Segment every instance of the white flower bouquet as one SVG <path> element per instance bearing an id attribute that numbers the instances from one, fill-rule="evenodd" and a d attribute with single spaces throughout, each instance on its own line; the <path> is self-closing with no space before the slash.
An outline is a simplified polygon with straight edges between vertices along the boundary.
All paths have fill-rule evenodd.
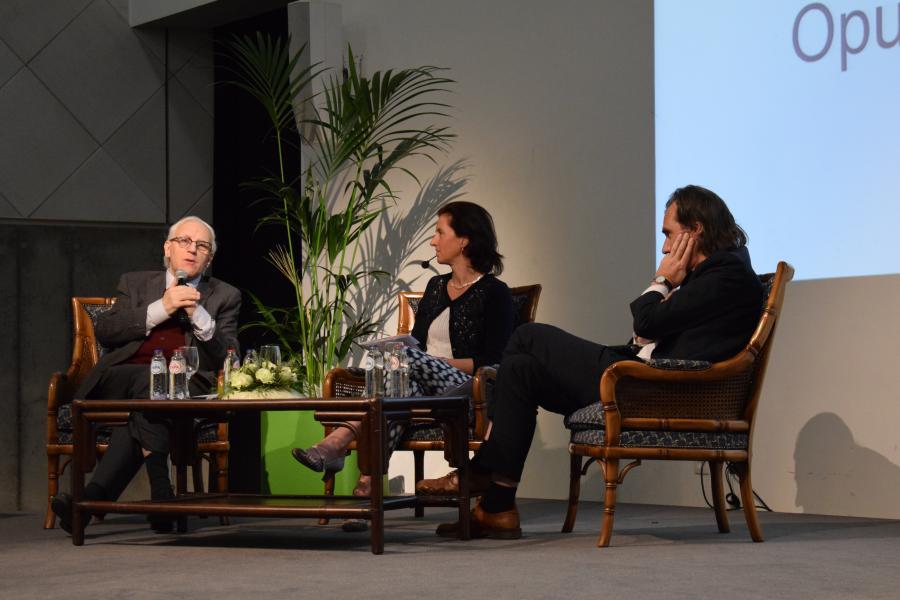
<path id="1" fill-rule="evenodd" d="M 245 396 L 249 393 L 254 395 L 265 396 L 288 392 L 292 395 L 299 394 L 301 390 L 299 374 L 295 365 L 289 364 L 277 365 L 268 361 L 246 363 L 230 374 L 230 380 L 225 387 L 223 397 L 227 398 L 239 395 Z"/>

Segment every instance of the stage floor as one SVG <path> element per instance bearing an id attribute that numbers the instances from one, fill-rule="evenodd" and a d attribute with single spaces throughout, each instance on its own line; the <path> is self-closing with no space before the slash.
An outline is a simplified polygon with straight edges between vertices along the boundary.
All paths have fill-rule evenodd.
<path id="1" fill-rule="evenodd" d="M 215 518 L 189 520 L 189 533 L 160 535 L 151 532 L 142 516 L 110 515 L 105 522 L 87 527 L 85 545 L 75 548 L 63 530 L 42 530 L 42 515 L 35 513 L 0 513 L 0 598 L 171 598 L 176 597 L 267 598 L 341 597 L 346 598 L 405 598 L 419 593 L 439 598 L 460 595 L 476 598 L 585 598 L 622 597 L 649 598 L 897 598 L 900 579 L 900 521 L 769 513 L 760 513 L 766 542 L 752 544 L 740 513 L 729 513 L 733 533 L 718 534 L 712 510 L 631 504 L 618 505 L 611 548 L 595 548 L 602 508 L 598 503 L 582 502 L 574 533 L 559 533 L 566 507 L 562 501 L 522 500 L 523 538 L 515 541 L 442 539 L 433 534 L 436 524 L 453 518 L 453 509 L 431 508 L 423 519 L 415 519 L 409 510 L 386 514 L 384 556 L 372 556 L 367 533 L 344 533 L 337 522 L 323 527 L 310 520 L 237 518 L 223 528 Z"/>

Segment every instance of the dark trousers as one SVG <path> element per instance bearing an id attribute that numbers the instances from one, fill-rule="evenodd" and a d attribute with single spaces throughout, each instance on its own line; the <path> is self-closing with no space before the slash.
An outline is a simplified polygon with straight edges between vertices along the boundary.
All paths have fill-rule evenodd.
<path id="1" fill-rule="evenodd" d="M 113 366 L 106 369 L 97 384 L 86 396 L 90 399 L 108 399 L 149 398 L 149 365 L 137 364 L 123 364 Z M 167 422 L 160 420 L 152 421 L 146 418 L 142 412 L 132 412 L 127 427 L 130 436 L 140 447 L 153 452 L 167 453 L 169 449 L 169 428 Z"/>
<path id="2" fill-rule="evenodd" d="M 622 347 L 613 348 L 582 339 L 553 326 L 541 324 L 524 324 L 515 330 L 505 350 L 497 376 L 490 416 L 493 422 L 490 435 L 473 458 L 473 466 L 516 480 L 520 480 L 528 452 L 535 432 L 538 407 L 563 415 L 568 415 L 585 406 L 599 401 L 599 382 L 604 370 L 616 361 L 634 359 L 634 354 Z"/>
<path id="3" fill-rule="evenodd" d="M 119 497 L 133 477 L 144 463 L 143 449 L 155 453 L 168 454 L 170 447 L 170 429 L 168 421 L 145 416 L 142 412 L 132 412 L 126 426 L 114 428 L 107 451 L 95 470 L 91 482 L 103 488 L 105 499 L 114 500 Z M 149 365 L 135 364 L 121 364 L 106 369 L 95 387 L 86 394 L 89 399 L 149 398 Z M 191 379 L 191 393 L 203 393 L 209 385 L 199 377 Z"/>
<path id="4" fill-rule="evenodd" d="M 169 430 L 165 423 L 149 421 L 142 413 L 132 412 L 127 425 L 113 428 L 108 449 L 96 467 L 90 482 L 99 486 L 103 489 L 103 499 L 116 500 L 121 494 L 144 463 L 143 449 L 159 452 L 168 452 L 169 444 Z M 108 399 L 149 398 L 149 365 L 135 364 L 114 365 L 105 370 L 97 384 L 85 394 L 88 399 Z"/>

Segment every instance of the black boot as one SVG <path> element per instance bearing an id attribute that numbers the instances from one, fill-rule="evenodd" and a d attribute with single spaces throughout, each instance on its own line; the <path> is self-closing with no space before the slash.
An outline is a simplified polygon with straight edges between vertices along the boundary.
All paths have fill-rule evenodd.
<path id="1" fill-rule="evenodd" d="M 167 454 L 158 452 L 152 452 L 144 459 L 151 490 L 151 500 L 155 502 L 171 499 L 174 495 L 169 478 Z M 151 514 L 149 518 L 152 529 L 158 533 L 170 533 L 173 529 L 173 516 L 162 514 Z"/>
<path id="2" fill-rule="evenodd" d="M 51 508 L 59 519 L 60 527 L 66 532 L 71 534 L 72 528 L 72 498 L 70 494 L 62 492 L 54 496 L 51 502 Z M 105 494 L 100 486 L 94 483 L 90 483 L 85 487 L 84 494 L 84 498 L 88 500 L 106 500 Z M 92 516 L 90 512 L 85 512 L 84 517 L 87 525 L 90 521 Z"/>

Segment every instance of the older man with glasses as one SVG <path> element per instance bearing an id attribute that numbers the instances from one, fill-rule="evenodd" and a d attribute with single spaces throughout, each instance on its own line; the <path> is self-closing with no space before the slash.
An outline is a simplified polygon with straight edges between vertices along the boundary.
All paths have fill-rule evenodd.
<path id="1" fill-rule="evenodd" d="M 199 367 L 190 384 L 192 394 L 208 393 L 223 362 L 228 348 L 238 348 L 237 323 L 241 302 L 241 293 L 228 283 L 204 275 L 216 252 L 215 232 L 211 226 L 198 217 L 188 216 L 173 224 L 163 245 L 165 271 L 126 272 L 120 279 L 116 302 L 111 309 L 97 316 L 95 331 L 99 343 L 107 350 L 76 393 L 75 398 L 102 399 L 149 398 L 149 365 L 155 349 L 162 349 L 168 360 L 177 347 L 188 345 L 198 347 Z M 85 498 L 95 500 L 116 500 L 142 465 L 146 465 L 153 501 L 173 496 L 168 473 L 169 432 L 166 424 L 150 420 L 141 413 L 133 412 L 126 427 L 114 428 L 108 449 L 85 490 Z M 65 531 L 71 530 L 71 496 L 59 494 L 51 505 Z M 172 519 L 163 516 L 151 518 L 152 529 L 161 532 L 172 531 Z"/>

